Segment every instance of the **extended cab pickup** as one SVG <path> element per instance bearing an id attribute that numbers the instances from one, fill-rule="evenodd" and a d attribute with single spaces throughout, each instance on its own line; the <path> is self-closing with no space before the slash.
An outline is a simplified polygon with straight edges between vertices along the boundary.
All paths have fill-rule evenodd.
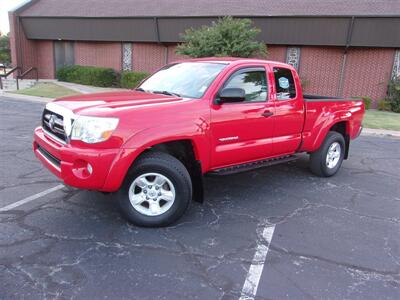
<path id="1" fill-rule="evenodd" d="M 192 199 L 202 201 L 203 195 L 202 178 L 204 174 L 225 175 L 289 161 L 296 158 L 296 154 L 304 152 L 310 154 L 310 170 L 317 175 L 327 177 L 336 174 L 344 159 L 348 157 L 350 141 L 360 134 L 364 110 L 363 101 L 354 99 L 343 99 L 303 95 L 298 74 L 292 66 L 278 62 L 250 59 L 226 58 L 207 58 L 181 61 L 167 65 L 148 78 L 136 90 L 74 96 L 62 98 L 47 104 L 42 116 L 42 126 L 35 129 L 33 148 L 36 156 L 48 169 L 70 186 L 105 192 L 114 192 L 123 213 L 131 222 L 143 226 L 165 226 L 177 220 L 184 213 Z"/>

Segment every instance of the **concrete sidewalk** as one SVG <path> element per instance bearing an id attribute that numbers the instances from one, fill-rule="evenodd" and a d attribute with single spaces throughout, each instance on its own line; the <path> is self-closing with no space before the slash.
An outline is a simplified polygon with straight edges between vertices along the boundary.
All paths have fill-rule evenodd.
<path id="1" fill-rule="evenodd" d="M 49 82 L 60 86 L 77 92 L 83 94 L 97 93 L 115 91 L 128 91 L 128 89 L 116 88 L 111 88 L 99 87 L 84 85 L 73 83 L 54 80 L 39 80 L 39 83 L 45 82 L 45 83 Z M 8 91 L 0 90 L 0 96 L 3 96 L 9 98 L 21 99 L 29 101 L 42 102 L 49 102 L 55 99 L 53 98 L 48 98 L 44 97 L 32 96 L 20 94 L 14 94 L 13 91 Z"/>
<path id="2" fill-rule="evenodd" d="M 84 85 L 73 83 L 67 82 L 57 81 L 53 83 L 75 91 L 83 94 L 96 93 L 102 92 L 117 91 L 126 91 L 129 89 L 115 88 L 111 88 L 99 87 Z"/>

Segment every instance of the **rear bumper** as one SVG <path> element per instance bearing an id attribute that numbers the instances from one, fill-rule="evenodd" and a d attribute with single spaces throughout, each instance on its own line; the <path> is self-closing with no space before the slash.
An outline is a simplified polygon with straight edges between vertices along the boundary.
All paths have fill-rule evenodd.
<path id="1" fill-rule="evenodd" d="M 42 128 L 39 127 L 35 129 L 34 136 L 33 149 L 36 156 L 49 170 L 66 184 L 75 187 L 83 189 L 89 189 L 105 191 L 112 191 L 118 189 L 123 179 L 125 173 L 114 167 L 114 161 L 119 158 L 120 149 L 86 149 L 74 147 L 68 144 L 63 144 L 45 135 Z"/>

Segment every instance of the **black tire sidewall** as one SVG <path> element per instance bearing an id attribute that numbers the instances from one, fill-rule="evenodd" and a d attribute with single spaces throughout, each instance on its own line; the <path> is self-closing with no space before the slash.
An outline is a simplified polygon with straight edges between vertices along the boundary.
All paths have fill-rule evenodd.
<path id="1" fill-rule="evenodd" d="M 148 227 L 156 227 L 167 226 L 171 224 L 181 217 L 188 207 L 190 202 L 192 192 L 191 187 L 190 177 L 185 168 L 179 161 L 168 155 L 169 157 L 175 159 L 167 161 L 156 157 L 143 159 L 129 172 L 125 181 L 118 193 L 118 201 L 121 209 L 126 218 L 131 222 L 139 226 Z M 158 173 L 168 178 L 174 186 L 175 190 L 175 199 L 173 204 L 168 211 L 158 216 L 147 216 L 142 214 L 131 205 L 129 198 L 129 189 L 133 181 L 138 177 L 147 173 Z"/>
<path id="2" fill-rule="evenodd" d="M 336 132 L 330 132 L 325 140 L 322 149 L 321 147 L 320 158 L 320 167 L 322 172 L 324 176 L 328 177 L 332 176 L 336 174 L 340 168 L 344 158 L 345 150 L 345 143 L 344 139 L 342 135 Z M 334 142 L 338 142 L 341 148 L 340 158 L 337 164 L 334 168 L 328 168 L 326 164 L 326 159 L 329 148 Z"/>

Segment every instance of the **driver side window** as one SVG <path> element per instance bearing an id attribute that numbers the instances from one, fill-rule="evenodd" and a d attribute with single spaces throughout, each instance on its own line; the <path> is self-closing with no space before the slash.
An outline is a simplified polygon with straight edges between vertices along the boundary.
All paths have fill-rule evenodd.
<path id="1" fill-rule="evenodd" d="M 267 97 L 267 88 L 266 73 L 264 69 L 258 68 L 256 69 L 241 70 L 233 74 L 228 80 L 224 87 L 225 88 L 242 88 L 245 92 L 245 102 L 257 102 L 266 101 Z"/>

